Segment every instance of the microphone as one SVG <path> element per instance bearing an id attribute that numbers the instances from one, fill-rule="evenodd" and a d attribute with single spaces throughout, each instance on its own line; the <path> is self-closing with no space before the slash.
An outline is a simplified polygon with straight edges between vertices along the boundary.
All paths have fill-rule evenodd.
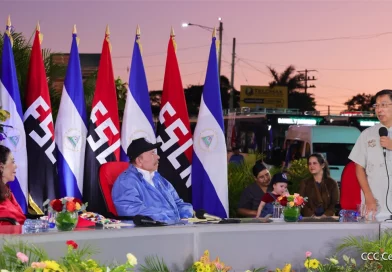
<path id="1" fill-rule="evenodd" d="M 383 149 L 384 160 L 387 176 L 388 186 L 386 194 L 386 205 L 388 210 L 391 214 L 389 219 L 387 220 L 392 220 L 392 213 L 390 209 L 389 210 L 388 202 L 388 198 L 390 182 L 389 177 L 388 169 L 386 159 L 386 149 L 384 146 Z M 379 137 L 388 136 L 388 130 L 384 127 L 380 127 L 379 130 Z"/>
<path id="2" fill-rule="evenodd" d="M 199 219 L 211 219 L 215 220 L 220 221 L 223 219 L 221 218 L 220 217 L 208 214 L 205 210 L 201 209 L 196 212 L 196 217 Z"/>
<path id="3" fill-rule="evenodd" d="M 167 225 L 166 223 L 158 221 L 156 221 L 151 218 L 147 216 L 139 215 L 137 215 L 133 217 L 133 221 L 136 226 L 163 226 Z"/>
<path id="4" fill-rule="evenodd" d="M 388 136 L 388 130 L 384 127 L 380 127 L 379 130 L 379 135 L 380 137 L 387 136 Z M 383 147 L 383 154 L 385 158 L 386 155 L 386 149 L 387 148 Z"/>

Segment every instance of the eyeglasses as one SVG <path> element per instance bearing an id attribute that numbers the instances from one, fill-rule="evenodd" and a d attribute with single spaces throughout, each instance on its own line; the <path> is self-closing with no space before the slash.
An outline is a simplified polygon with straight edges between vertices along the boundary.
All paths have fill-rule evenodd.
<path id="1" fill-rule="evenodd" d="M 373 104 L 373 108 L 376 108 L 374 109 L 379 108 L 386 108 L 390 105 L 392 105 L 392 103 L 383 103 L 379 104 Z"/>

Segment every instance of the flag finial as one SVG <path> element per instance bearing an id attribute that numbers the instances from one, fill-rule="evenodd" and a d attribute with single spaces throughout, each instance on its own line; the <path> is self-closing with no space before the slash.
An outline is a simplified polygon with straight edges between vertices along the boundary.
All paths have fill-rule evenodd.
<path id="1" fill-rule="evenodd" d="M 77 34 L 77 30 L 76 25 L 76 24 L 73 25 L 73 29 L 72 34 Z"/>
<path id="2" fill-rule="evenodd" d="M 109 25 L 107 25 L 106 28 L 105 34 L 108 35 L 110 35 Z"/>
<path id="3" fill-rule="evenodd" d="M 174 30 L 172 26 L 171 29 L 170 36 L 173 37 L 175 36 Z"/>
<path id="4" fill-rule="evenodd" d="M 40 31 L 40 25 L 38 20 L 36 27 L 36 30 L 39 31 Z"/>
<path id="5" fill-rule="evenodd" d="M 136 35 L 139 35 L 140 37 L 141 33 L 141 32 L 139 24 L 138 23 L 136 31 Z"/>
<path id="6" fill-rule="evenodd" d="M 10 15 L 8 15 L 7 22 L 6 21 L 6 26 L 11 27 L 11 20 Z"/>
<path id="7" fill-rule="evenodd" d="M 215 26 L 212 33 L 212 37 L 215 38 L 216 38 L 216 30 Z"/>

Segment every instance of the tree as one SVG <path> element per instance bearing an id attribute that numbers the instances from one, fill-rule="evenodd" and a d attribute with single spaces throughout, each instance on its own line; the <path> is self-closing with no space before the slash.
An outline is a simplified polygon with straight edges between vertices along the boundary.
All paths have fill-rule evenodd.
<path id="1" fill-rule="evenodd" d="M 27 87 L 27 77 L 30 58 L 31 50 L 32 47 L 30 43 L 32 37 L 28 40 L 24 37 L 22 33 L 12 32 L 13 46 L 13 52 L 15 61 L 16 71 L 20 92 L 21 97 L 22 107 L 24 111 L 26 110 L 25 103 L 25 91 Z M 61 94 L 56 91 L 53 87 L 53 80 L 57 78 L 65 76 L 65 69 L 66 68 L 52 62 L 50 56 L 52 52 L 48 49 L 42 49 L 42 54 L 47 77 L 52 108 L 53 119 L 55 120 L 58 110 L 60 102 Z M 0 33 L 0 55 L 2 55 L 2 51 L 4 39 L 3 35 L 6 35 Z"/>
<path id="2" fill-rule="evenodd" d="M 288 88 L 288 92 L 289 94 L 293 92 L 297 89 L 303 88 L 304 87 L 300 80 L 300 75 L 296 75 L 292 76 L 292 75 L 295 71 L 295 67 L 292 65 L 290 65 L 280 74 L 277 73 L 275 69 L 269 66 L 267 66 L 273 78 L 273 82 L 272 80 L 269 84 L 271 87 L 278 86 L 284 86 Z"/>
<path id="3" fill-rule="evenodd" d="M 358 94 L 354 96 L 350 99 L 348 100 L 344 103 L 347 107 L 348 111 L 372 111 L 373 109 L 373 105 L 375 102 L 375 96 L 370 94 L 366 94 L 364 93 L 362 94 Z"/>
<path id="4" fill-rule="evenodd" d="M 281 74 L 278 74 L 274 68 L 267 66 L 274 80 L 269 83 L 270 87 L 279 86 L 284 86 L 288 88 L 288 108 L 293 108 L 298 109 L 302 112 L 307 111 L 315 111 L 316 104 L 312 93 L 301 93 L 296 90 L 304 87 L 300 79 L 300 75 L 292 75 L 295 71 L 295 66 L 291 65 L 285 69 Z"/>
<path id="5" fill-rule="evenodd" d="M 162 95 L 162 90 L 155 90 L 149 92 L 150 100 L 151 105 L 152 113 L 154 116 L 158 116 L 160 111 Z"/>

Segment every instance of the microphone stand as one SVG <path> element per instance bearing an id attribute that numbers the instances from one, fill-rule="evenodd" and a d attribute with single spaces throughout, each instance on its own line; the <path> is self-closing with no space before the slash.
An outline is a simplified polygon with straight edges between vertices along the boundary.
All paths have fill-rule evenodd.
<path id="1" fill-rule="evenodd" d="M 392 221 L 392 213 L 390 209 L 389 208 L 388 202 L 388 198 L 390 183 L 389 175 L 388 170 L 386 158 L 386 149 L 385 147 L 383 151 L 384 157 L 384 161 L 387 174 L 387 177 L 388 183 L 386 197 L 386 205 L 387 209 L 390 213 L 390 217 L 389 219 L 385 219 L 384 222 L 391 221 Z"/>

